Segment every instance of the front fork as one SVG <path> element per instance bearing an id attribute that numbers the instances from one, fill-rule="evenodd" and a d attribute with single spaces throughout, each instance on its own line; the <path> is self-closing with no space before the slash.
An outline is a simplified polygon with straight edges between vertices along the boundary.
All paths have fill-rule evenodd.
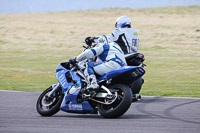
<path id="1" fill-rule="evenodd" d="M 52 90 L 49 92 L 48 97 L 51 97 L 53 93 L 59 89 L 60 85 L 60 83 L 56 83 L 58 84 L 53 84 L 52 86 Z"/>

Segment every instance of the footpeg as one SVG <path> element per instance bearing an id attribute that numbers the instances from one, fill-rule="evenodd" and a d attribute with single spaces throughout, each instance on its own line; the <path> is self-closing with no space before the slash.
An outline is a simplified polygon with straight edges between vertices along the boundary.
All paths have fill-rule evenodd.
<path id="1" fill-rule="evenodd" d="M 133 102 L 135 102 L 141 100 L 141 95 L 137 94 L 133 94 L 132 101 Z"/>

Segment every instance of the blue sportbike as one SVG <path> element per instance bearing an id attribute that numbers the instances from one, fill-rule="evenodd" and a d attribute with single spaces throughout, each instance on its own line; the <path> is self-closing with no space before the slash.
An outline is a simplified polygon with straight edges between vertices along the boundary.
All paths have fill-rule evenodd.
<path id="1" fill-rule="evenodd" d="M 58 83 L 52 85 L 43 92 L 39 97 L 37 101 L 36 108 L 38 113 L 43 116 L 51 116 L 55 114 L 60 110 L 71 113 L 88 114 L 97 114 L 99 113 L 102 117 L 107 118 L 117 118 L 123 115 L 129 108 L 132 102 L 133 93 L 131 88 L 131 84 L 138 79 L 139 79 L 144 75 L 145 71 L 143 68 L 146 64 L 142 64 L 143 60 L 141 61 L 137 59 L 139 56 L 139 59 L 143 58 L 143 54 L 137 53 L 138 54 L 133 54 L 126 57 L 127 62 L 129 66 L 125 66 L 117 70 L 110 71 L 106 73 L 101 76 L 97 76 L 99 88 L 94 90 L 90 89 L 86 89 L 88 83 L 86 79 L 83 74 L 83 72 L 80 67 L 76 64 L 68 62 L 60 63 L 56 70 L 56 76 Z M 137 66 L 133 64 L 138 63 Z"/>

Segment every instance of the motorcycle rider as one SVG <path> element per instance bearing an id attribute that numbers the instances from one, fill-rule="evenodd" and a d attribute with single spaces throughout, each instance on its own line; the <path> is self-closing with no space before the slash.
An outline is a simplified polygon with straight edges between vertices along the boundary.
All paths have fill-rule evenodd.
<path id="1" fill-rule="evenodd" d="M 96 77 L 95 74 L 102 75 L 107 72 L 110 71 L 118 69 L 126 65 L 126 62 L 123 51 L 121 49 L 117 44 L 113 42 L 111 43 L 107 42 L 109 43 L 100 43 L 96 44 L 99 45 L 91 49 L 87 49 L 74 59 L 69 59 L 71 60 L 75 60 L 75 62 L 80 62 L 85 61 L 85 59 L 89 60 L 92 58 L 93 60 L 96 56 L 97 58 L 96 62 L 86 62 L 86 67 L 84 71 L 84 74 L 88 82 L 89 82 L 88 89 L 90 88 L 95 89 L 99 87 L 99 86 L 97 83 Z M 102 40 L 106 38 L 102 37 L 101 37 Z"/>
<path id="2" fill-rule="evenodd" d="M 125 55 L 129 55 L 130 54 L 135 53 L 138 51 L 139 41 L 138 32 L 134 29 L 131 26 L 131 21 L 129 17 L 127 16 L 121 16 L 117 18 L 115 22 L 115 27 L 116 29 L 110 34 L 102 35 L 107 39 L 103 39 L 100 37 L 88 37 L 85 39 L 86 43 L 90 43 L 94 42 L 98 43 L 99 42 L 104 43 L 104 41 L 115 42 L 120 46 Z M 138 96 L 139 93 L 141 89 L 143 82 L 144 82 L 142 78 L 139 78 L 139 79 L 133 82 L 131 86 L 133 93 L 135 97 Z"/>
<path id="3" fill-rule="evenodd" d="M 138 49 L 139 43 L 139 39 L 137 31 L 135 29 L 131 28 L 131 21 L 129 17 L 127 16 L 122 16 L 118 17 L 115 23 L 115 27 L 116 29 L 110 34 L 102 35 L 110 42 L 115 42 L 120 46 L 124 53 L 125 54 L 136 53 Z M 87 42 L 102 42 L 101 38 L 98 39 L 98 37 L 88 37 L 84 40 Z"/>

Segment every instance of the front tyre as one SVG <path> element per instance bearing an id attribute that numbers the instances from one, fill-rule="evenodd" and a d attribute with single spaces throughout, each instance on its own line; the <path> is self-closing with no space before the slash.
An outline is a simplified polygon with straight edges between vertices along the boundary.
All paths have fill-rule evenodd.
<path id="1" fill-rule="evenodd" d="M 127 85 L 121 84 L 115 84 L 117 85 L 113 85 L 110 87 L 108 88 L 113 92 L 111 93 L 117 92 L 117 98 L 114 103 L 113 103 L 109 105 L 102 104 L 98 103 L 98 108 L 100 115 L 104 117 L 105 118 L 116 118 L 122 116 L 129 108 L 132 102 L 132 93 L 131 89 Z"/>
<path id="2" fill-rule="evenodd" d="M 38 113 L 42 116 L 51 116 L 55 114 L 60 110 L 60 106 L 62 102 L 64 95 L 63 96 L 62 91 L 63 90 L 59 89 L 53 93 L 51 97 L 48 97 L 49 92 L 52 91 L 52 87 L 50 87 L 46 89 L 39 97 L 36 104 L 36 108 Z"/>

